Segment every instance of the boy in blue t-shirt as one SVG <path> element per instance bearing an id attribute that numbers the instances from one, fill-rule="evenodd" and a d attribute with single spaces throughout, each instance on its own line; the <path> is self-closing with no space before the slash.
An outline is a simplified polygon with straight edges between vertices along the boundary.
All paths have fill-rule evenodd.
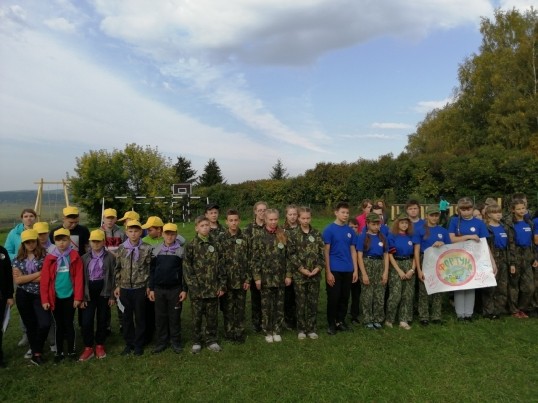
<path id="1" fill-rule="evenodd" d="M 328 334 L 333 336 L 337 331 L 344 331 L 349 329 L 345 322 L 351 286 L 351 284 L 358 281 L 358 275 L 357 256 L 355 250 L 355 233 L 347 224 L 349 217 L 349 204 L 345 202 L 339 202 L 334 209 L 336 219 L 333 223 L 327 226 L 323 232 L 323 239 L 325 246 L 324 251 L 326 270 L 326 275 Z"/>

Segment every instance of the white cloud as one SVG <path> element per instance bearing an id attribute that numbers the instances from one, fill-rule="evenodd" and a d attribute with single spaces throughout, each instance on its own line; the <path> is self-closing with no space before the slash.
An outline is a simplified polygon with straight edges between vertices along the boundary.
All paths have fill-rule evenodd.
<path id="1" fill-rule="evenodd" d="M 416 106 L 412 107 L 414 111 L 420 113 L 425 114 L 433 110 L 434 109 L 438 109 L 442 108 L 448 104 L 453 102 L 453 98 L 446 98 L 441 100 L 425 101 L 419 101 Z"/>
<path id="2" fill-rule="evenodd" d="M 401 136 L 393 135 L 388 135 L 380 133 L 370 133 L 368 134 L 358 134 L 344 135 L 340 135 L 340 137 L 350 139 L 369 139 L 388 140 L 401 139 Z"/>
<path id="3" fill-rule="evenodd" d="M 53 18 L 45 20 L 44 23 L 46 26 L 53 30 L 68 33 L 72 33 L 76 31 L 76 28 L 74 24 L 70 22 L 66 19 L 62 17 L 57 17 L 59 18 Z"/>
<path id="4" fill-rule="evenodd" d="M 536 11 L 538 8 L 538 3 L 534 0 L 501 0 L 500 3 L 500 7 L 504 10 L 510 10 L 513 8 L 517 9 L 521 11 L 526 10 L 530 10 L 531 6 L 532 8 L 533 6 Z"/>
<path id="5" fill-rule="evenodd" d="M 385 129 L 403 129 L 401 130 L 408 129 L 412 129 L 413 127 L 414 126 L 408 124 L 402 123 L 392 123 L 388 122 L 384 123 L 376 122 L 372 124 L 372 128 Z"/>

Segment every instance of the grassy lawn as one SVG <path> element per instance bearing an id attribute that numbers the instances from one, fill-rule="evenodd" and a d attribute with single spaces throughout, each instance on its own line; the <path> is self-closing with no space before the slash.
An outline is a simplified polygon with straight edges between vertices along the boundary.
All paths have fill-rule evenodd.
<path id="1" fill-rule="evenodd" d="M 123 346 L 114 311 L 113 334 L 107 342 L 108 357 L 99 361 L 95 359 L 85 363 L 71 362 L 53 365 L 51 353 L 47 353 L 48 362 L 42 367 L 33 367 L 22 357 L 27 348 L 16 346 L 20 336 L 17 309 L 12 310 L 13 317 L 3 342 L 9 368 L 0 372 L 0 401 L 178 401 L 339 401 L 536 401 L 538 378 L 538 319 L 518 320 L 510 318 L 493 321 L 481 319 L 468 324 L 455 323 L 452 307 L 445 303 L 446 325 L 423 327 L 415 323 L 411 332 L 395 328 L 372 332 L 356 326 L 354 331 L 330 336 L 326 335 L 325 294 L 322 290 L 318 310 L 319 339 L 298 341 L 294 332 L 283 332 L 283 343 L 267 344 L 261 335 L 253 334 L 247 320 L 248 338 L 243 346 L 222 341 L 222 353 L 213 353 L 205 349 L 198 355 L 190 354 L 191 313 L 188 301 L 184 306 L 182 330 L 186 349 L 180 356 L 169 350 L 156 356 L 150 355 L 151 345 L 142 357 L 120 357 Z M 192 225 L 188 225 L 181 231 L 189 240 L 193 234 Z M 321 229 L 331 219 L 319 219 L 313 224 Z M 77 346 L 82 347 L 77 331 Z"/>

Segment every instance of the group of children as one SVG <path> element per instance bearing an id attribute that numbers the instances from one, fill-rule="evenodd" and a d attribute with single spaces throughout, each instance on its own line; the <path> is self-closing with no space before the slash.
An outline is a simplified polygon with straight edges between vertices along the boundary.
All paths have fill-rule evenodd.
<path id="1" fill-rule="evenodd" d="M 241 231 L 239 211 L 231 209 L 226 212 L 225 227 L 218 222 L 219 206 L 208 204 L 204 215 L 195 219 L 196 236 L 188 243 L 178 233 L 177 225 L 152 216 L 142 225 L 136 212 L 128 211 L 119 221 L 115 209 L 104 210 L 102 228 L 90 232 L 78 223 L 78 209 L 69 206 L 64 209 L 63 225 L 49 232 L 48 223 L 34 223 L 31 227 L 22 215 L 24 226 L 9 236 L 5 246 L 19 243 L 18 249 L 10 260 L 10 250 L 0 249 L 1 282 L 0 311 L 3 316 L 4 306 L 13 304 L 13 280 L 17 286 L 16 302 L 31 349 L 31 362 L 37 366 L 43 364 L 43 347 L 51 326 L 55 326 L 56 363 L 68 357 L 82 361 L 106 356 L 105 343 L 110 322 L 110 307 L 117 303 L 125 346 L 121 355 L 142 355 L 150 332 L 156 330 L 156 343 L 152 353 L 158 354 L 170 347 L 176 353 L 182 352 L 181 323 L 182 303 L 189 297 L 192 309 L 192 353 L 199 353 L 204 345 L 213 352 L 221 351 L 217 333 L 219 309 L 224 313 L 224 339 L 239 343 L 245 342 L 245 312 L 247 290 L 251 293 L 252 324 L 255 332 L 263 332 L 266 343 L 281 342 L 284 328 L 296 328 L 298 339 L 317 339 L 317 310 L 322 273 L 326 280 L 328 335 L 351 329 L 346 320 L 349 311 L 351 322 L 373 330 L 393 326 L 398 320 L 400 328 L 410 330 L 414 315 L 415 292 L 418 287 L 418 320 L 423 325 L 442 322 L 442 293 L 428 295 L 424 285 L 423 256 L 426 249 L 450 243 L 488 239 L 498 287 L 453 292 L 457 320 L 470 321 L 475 309 L 475 295 L 479 293 L 484 315 L 494 320 L 505 313 L 523 319 L 538 311 L 538 219 L 531 220 L 525 198 L 514 197 L 508 217 L 503 217 L 501 208 L 492 202 L 483 211 L 484 222 L 473 215 L 473 201 L 465 197 L 458 201 L 456 215 L 450 218 L 447 229 L 439 225 L 439 206 L 427 206 L 424 221 L 420 217 L 420 204 L 410 200 L 401 214 L 388 226 L 383 207 L 366 200 L 362 203 L 362 214 L 350 220 L 350 205 L 341 201 L 334 207 L 335 220 L 321 233 L 311 226 L 311 210 L 305 207 L 287 206 L 285 223 L 279 226 L 279 212 L 260 201 L 254 205 L 254 220 Z M 84 345 L 82 353 L 76 355 L 74 320 L 77 307 Z M 124 220 L 123 229 L 116 224 Z"/>

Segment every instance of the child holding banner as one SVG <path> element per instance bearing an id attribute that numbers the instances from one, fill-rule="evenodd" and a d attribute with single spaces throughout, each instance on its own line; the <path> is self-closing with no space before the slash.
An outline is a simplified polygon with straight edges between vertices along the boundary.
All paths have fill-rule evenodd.
<path id="1" fill-rule="evenodd" d="M 439 247 L 445 244 L 450 244 L 451 242 L 448 231 L 443 227 L 438 225 L 440 218 L 440 212 L 438 206 L 429 206 L 426 210 L 426 219 L 425 224 L 414 227 L 414 236 L 413 240 L 414 246 L 414 254 L 417 271 L 417 275 L 419 279 L 419 287 L 418 310 L 420 323 L 425 326 L 429 325 L 430 318 L 433 323 L 441 324 L 442 298 L 442 293 L 436 293 L 428 296 L 424 282 L 425 276 L 422 271 L 423 258 L 425 250 L 431 247 Z M 428 308 L 431 303 L 431 316 Z"/>
<path id="2" fill-rule="evenodd" d="M 458 200 L 457 206 L 458 210 L 457 215 L 452 217 L 450 221 L 448 230 L 452 243 L 461 242 L 469 240 L 480 242 L 480 238 L 487 238 L 489 235 L 486 225 L 483 221 L 473 216 L 474 203 L 469 197 L 465 197 Z M 471 321 L 474 309 L 475 299 L 475 289 L 461 290 L 454 292 L 454 300 L 456 313 L 458 320 L 462 320 Z M 493 261 L 492 264 L 495 268 Z"/>

